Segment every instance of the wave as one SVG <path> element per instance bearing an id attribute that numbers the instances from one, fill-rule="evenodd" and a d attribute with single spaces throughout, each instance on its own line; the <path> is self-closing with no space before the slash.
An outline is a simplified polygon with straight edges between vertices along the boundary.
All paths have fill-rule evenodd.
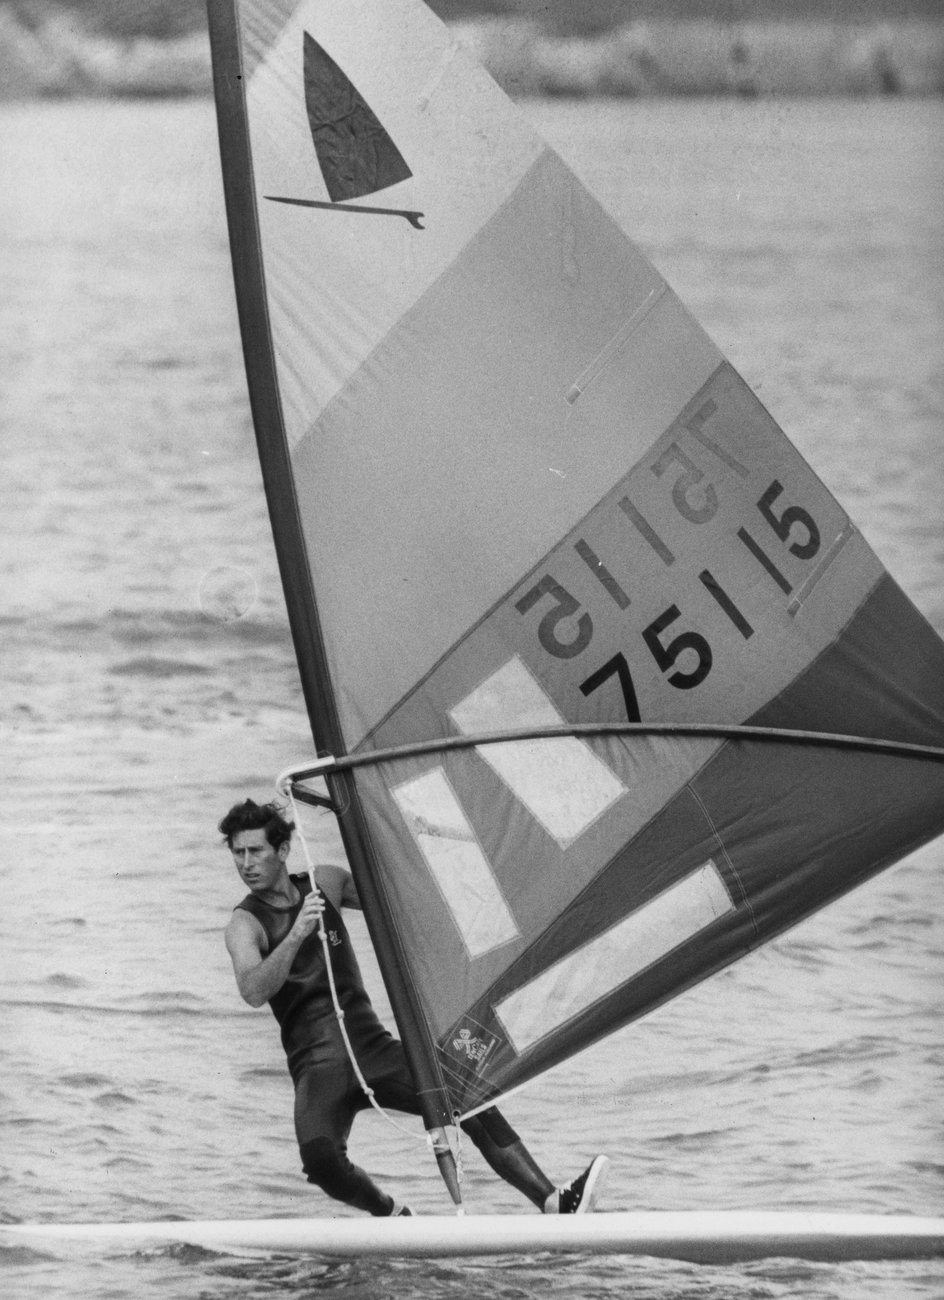
<path id="1" fill-rule="evenodd" d="M 892 1038 L 880 1035 L 864 1035 L 854 1038 L 841 1040 L 826 1046 L 798 1053 L 783 1062 L 780 1068 L 796 1068 L 807 1070 L 818 1067 L 826 1067 L 838 1063 L 848 1063 L 852 1061 L 872 1061 L 897 1057 L 900 1053 L 900 1045 Z M 865 1081 L 869 1077 L 867 1073 L 859 1078 Z M 864 1082 L 862 1086 L 870 1086 Z"/>
<path id="2" fill-rule="evenodd" d="M 182 639 L 198 644 L 212 642 L 221 631 L 229 641 L 234 636 L 247 643 L 266 646 L 283 646 L 287 640 L 287 622 L 285 618 L 262 619 L 234 616 L 227 618 L 215 607 L 210 611 L 183 610 L 178 607 L 154 608 L 143 610 L 114 609 L 104 620 L 87 623 L 86 631 L 107 632 L 114 640 L 127 645 L 149 645 L 171 636 L 178 641 Z"/>
<path id="3" fill-rule="evenodd" d="M 244 1018 L 253 1013 L 237 1008 L 229 1011 L 204 1005 L 192 1006 L 181 1005 L 175 1002 L 171 1005 L 151 1006 L 120 1006 L 97 1002 L 84 1003 L 56 1001 L 41 999 L 11 999 L 4 999 L 0 1005 L 11 1008 L 40 1010 L 48 1012 L 69 1014 L 82 1013 L 118 1017 L 147 1018 L 200 1018 L 208 1021 L 229 1020 Z M 181 1000 L 188 996 L 181 994 Z"/>
<path id="4" fill-rule="evenodd" d="M 649 1140 L 655 1146 L 668 1145 L 676 1149 L 684 1149 L 694 1151 L 702 1150 L 720 1139 L 728 1138 L 730 1129 L 710 1129 L 692 1132 L 680 1131 L 660 1135 Z"/>
<path id="5" fill-rule="evenodd" d="M 58 989 L 63 989 L 74 991 L 89 987 L 89 981 L 61 972 L 56 972 L 46 977 L 43 983 L 48 986 Z"/>
<path id="6" fill-rule="evenodd" d="M 19 1245 L 10 1246 L 0 1243 L 0 1270 L 7 1268 L 13 1268 L 29 1264 L 36 1264 L 54 1259 L 56 1256 L 50 1252 L 27 1246 Z M 7 1223 L 14 1224 L 22 1221 L 0 1213 L 0 1223 Z"/>
<path id="7" fill-rule="evenodd" d="M 113 1089 L 94 1097 L 94 1104 L 106 1110 L 116 1109 L 123 1109 L 127 1107 L 133 1107 L 139 1104 L 138 1100 L 129 1094 L 119 1089 Z"/>
<path id="8" fill-rule="evenodd" d="M 214 670 L 207 666 L 186 660 L 169 659 L 156 656 L 143 656 L 110 666 L 107 671 L 111 676 L 136 676 L 160 679 L 179 676 L 202 676 L 211 675 Z"/>
<path id="9" fill-rule="evenodd" d="M 114 607 L 93 618 L 77 618 L 68 613 L 58 616 L 53 609 L 47 613 L 31 610 L 22 614 L 0 614 L 0 629 L 26 629 L 32 636 L 47 631 L 79 637 L 99 636 L 106 634 L 116 641 L 130 646 L 147 645 L 170 636 L 200 642 L 206 641 L 224 625 L 227 637 L 233 633 L 267 644 L 277 644 L 285 641 L 288 626 L 280 595 L 276 593 L 269 616 L 252 618 L 241 616 L 226 619 L 218 608 L 207 609 L 156 604 L 153 600 L 141 608 Z M 207 573 L 221 584 L 227 577 L 233 582 L 238 575 L 249 581 L 252 576 L 234 566 L 218 566 Z M 185 484 L 177 484 L 175 491 L 184 489 Z"/>
<path id="10" fill-rule="evenodd" d="M 92 1073 L 79 1073 L 60 1076 L 59 1083 L 68 1088 L 82 1089 L 87 1088 L 98 1088 L 110 1086 L 112 1082 L 108 1077 Z"/>

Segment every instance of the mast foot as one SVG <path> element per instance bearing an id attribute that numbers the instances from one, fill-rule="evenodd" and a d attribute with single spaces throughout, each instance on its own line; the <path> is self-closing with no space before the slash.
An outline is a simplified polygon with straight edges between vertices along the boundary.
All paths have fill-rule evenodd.
<path id="1" fill-rule="evenodd" d="M 452 1145 L 444 1127 L 436 1127 L 427 1130 L 427 1135 L 435 1154 L 440 1173 L 459 1214 L 464 1213 L 457 1164 Z"/>

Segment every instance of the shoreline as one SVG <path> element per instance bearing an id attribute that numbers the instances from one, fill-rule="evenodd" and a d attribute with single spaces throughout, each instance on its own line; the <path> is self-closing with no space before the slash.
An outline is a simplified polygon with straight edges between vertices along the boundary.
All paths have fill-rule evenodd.
<path id="1" fill-rule="evenodd" d="M 511 97 L 542 96 L 595 97 L 746 96 L 934 96 L 944 94 L 944 21 L 917 20 L 856 23 L 804 22 L 720 22 L 716 20 L 636 20 L 597 38 L 552 36 L 535 23 L 516 17 L 453 22 L 453 31 Z M 118 39 L 88 32 L 61 13 L 51 13 L 43 22 L 26 25 L 11 10 L 0 9 L 0 99 L 8 101 L 73 98 L 153 98 L 211 96 L 210 50 L 204 30 L 167 40 Z"/>

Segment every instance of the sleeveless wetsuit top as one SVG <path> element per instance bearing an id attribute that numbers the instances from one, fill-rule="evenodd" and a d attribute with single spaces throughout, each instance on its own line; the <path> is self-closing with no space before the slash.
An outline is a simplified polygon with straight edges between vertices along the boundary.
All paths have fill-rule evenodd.
<path id="1" fill-rule="evenodd" d="M 301 943 L 284 984 L 268 1002 L 281 1028 L 281 1038 L 293 1077 L 303 1064 L 347 1059 L 331 996 L 322 943 L 317 928 Z M 338 1000 L 345 1014 L 345 1027 L 353 1045 L 362 1055 L 389 1042 L 391 1037 L 377 1017 L 365 989 L 350 937 L 338 910 L 325 897 L 324 920 Z M 267 936 L 269 955 L 288 934 L 311 887 L 307 873 L 289 877 L 301 896 L 295 905 L 273 906 L 250 893 L 233 910 L 246 910 L 260 922 Z"/>

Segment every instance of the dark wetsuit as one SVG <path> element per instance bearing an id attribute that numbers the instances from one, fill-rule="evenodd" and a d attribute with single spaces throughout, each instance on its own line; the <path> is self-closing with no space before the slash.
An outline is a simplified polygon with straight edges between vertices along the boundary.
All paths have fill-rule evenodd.
<path id="1" fill-rule="evenodd" d="M 333 1004 L 321 940 L 317 928 L 301 943 L 285 982 L 269 1003 L 278 1022 L 295 1088 L 295 1125 L 304 1173 L 330 1196 L 375 1215 L 389 1215 L 393 1202 L 347 1156 L 347 1141 L 355 1115 L 371 1104 L 359 1083 L 344 1044 Z M 380 1023 L 366 993 L 351 940 L 338 910 L 325 898 L 323 918 L 330 948 L 331 966 L 348 1036 L 358 1065 L 380 1106 L 418 1115 L 422 1111 L 402 1046 Z M 518 1186 L 506 1167 L 518 1136 L 495 1108 L 464 1122 L 462 1126 L 495 1170 Z M 266 933 L 270 954 L 288 934 L 311 887 L 307 874 L 290 876 L 301 897 L 294 906 L 276 907 L 250 894 L 236 906 L 256 917 Z M 520 1186 L 537 1203 L 538 1193 Z"/>

